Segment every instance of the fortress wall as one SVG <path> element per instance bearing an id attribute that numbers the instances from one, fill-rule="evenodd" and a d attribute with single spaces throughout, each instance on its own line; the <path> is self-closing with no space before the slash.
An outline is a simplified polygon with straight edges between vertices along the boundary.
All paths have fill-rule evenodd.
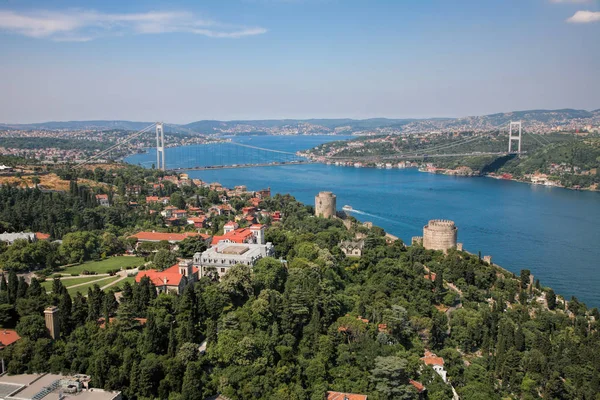
<path id="1" fill-rule="evenodd" d="M 315 198 L 315 215 L 325 218 L 332 218 L 336 216 L 336 196 L 331 192 L 320 192 Z"/>
<path id="2" fill-rule="evenodd" d="M 431 220 L 423 229 L 423 245 L 426 249 L 447 251 L 446 250 L 457 247 L 457 229 L 453 221 L 447 220 Z"/>

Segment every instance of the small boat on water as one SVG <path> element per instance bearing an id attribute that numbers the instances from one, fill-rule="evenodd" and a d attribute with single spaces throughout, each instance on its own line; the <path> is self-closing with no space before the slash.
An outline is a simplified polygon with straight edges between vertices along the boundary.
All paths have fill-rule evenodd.
<path id="1" fill-rule="evenodd" d="M 353 208 L 352 207 L 348 205 L 344 205 L 342 209 L 345 211 L 353 211 Z"/>

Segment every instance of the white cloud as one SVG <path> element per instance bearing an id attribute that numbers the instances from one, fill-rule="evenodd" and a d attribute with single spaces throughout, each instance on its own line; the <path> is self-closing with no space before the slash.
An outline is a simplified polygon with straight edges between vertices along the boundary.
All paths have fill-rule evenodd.
<path id="1" fill-rule="evenodd" d="M 214 38 L 239 38 L 267 33 L 266 29 L 259 27 L 250 27 L 231 25 L 199 18 L 192 13 L 184 12 L 155 12 L 120 14 L 101 13 L 96 11 L 74 10 L 62 12 L 42 11 L 23 13 L 7 10 L 0 10 L 0 31 L 13 33 L 35 38 L 46 38 L 56 41 L 88 41 L 105 35 L 130 33 L 139 34 L 151 34 L 181 32 L 201 35 Z"/>
<path id="2" fill-rule="evenodd" d="M 585 23 L 600 22 L 600 12 L 588 11 L 577 11 L 573 16 L 567 19 L 567 22 L 574 23 Z"/>

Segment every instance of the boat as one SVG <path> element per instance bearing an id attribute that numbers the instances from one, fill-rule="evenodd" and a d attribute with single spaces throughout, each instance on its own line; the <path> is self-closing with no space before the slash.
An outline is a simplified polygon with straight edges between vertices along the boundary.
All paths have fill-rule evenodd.
<path id="1" fill-rule="evenodd" d="M 353 208 L 352 207 L 348 205 L 344 205 L 342 209 L 345 211 L 353 211 Z"/>

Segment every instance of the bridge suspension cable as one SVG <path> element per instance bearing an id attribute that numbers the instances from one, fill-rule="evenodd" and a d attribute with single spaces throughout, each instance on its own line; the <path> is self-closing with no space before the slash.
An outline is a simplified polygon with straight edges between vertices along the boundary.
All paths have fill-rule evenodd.
<path id="1" fill-rule="evenodd" d="M 114 145 L 90 157 L 79 164 L 80 165 L 84 165 L 88 164 L 118 148 L 125 144 L 126 144 L 139 137 L 150 130 L 155 127 L 157 123 L 153 123 L 145 128 L 133 134 L 122 141 L 117 143 Z"/>

